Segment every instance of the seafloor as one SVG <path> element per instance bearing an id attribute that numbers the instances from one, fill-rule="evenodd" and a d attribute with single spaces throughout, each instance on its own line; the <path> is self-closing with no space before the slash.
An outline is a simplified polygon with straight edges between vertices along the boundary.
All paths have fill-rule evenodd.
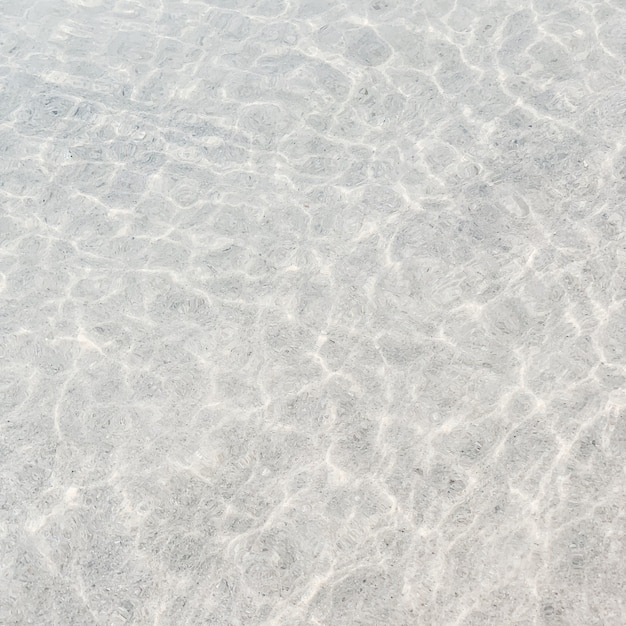
<path id="1" fill-rule="evenodd" d="M 0 625 L 5 626 L 258 626 L 449 626 L 626 625 L 626 6 L 623 0 L 0 0 Z"/>

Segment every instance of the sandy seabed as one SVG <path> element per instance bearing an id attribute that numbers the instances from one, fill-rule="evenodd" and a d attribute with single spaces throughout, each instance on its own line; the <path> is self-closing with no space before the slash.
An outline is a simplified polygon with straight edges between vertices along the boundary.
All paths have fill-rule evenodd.
<path id="1" fill-rule="evenodd" d="M 619 0 L 83 0 L 0 0 L 0 599 L 0 625 L 138 626 L 624 626 L 626 614 L 626 6 Z"/>

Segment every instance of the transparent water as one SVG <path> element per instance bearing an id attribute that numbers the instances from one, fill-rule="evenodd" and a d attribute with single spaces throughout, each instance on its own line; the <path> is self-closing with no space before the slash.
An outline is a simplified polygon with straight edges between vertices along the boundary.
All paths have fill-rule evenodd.
<path id="1" fill-rule="evenodd" d="M 228 0 L 214 1 L 0 0 L 0 469 L 1 624 L 379 626 L 516 624 L 620 625 L 625 623 L 626 305 L 626 8 L 619 0 Z"/>

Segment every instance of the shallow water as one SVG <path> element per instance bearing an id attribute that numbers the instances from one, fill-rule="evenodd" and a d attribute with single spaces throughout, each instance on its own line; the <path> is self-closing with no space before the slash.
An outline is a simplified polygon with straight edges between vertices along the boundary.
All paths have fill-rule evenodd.
<path id="1" fill-rule="evenodd" d="M 626 302 L 626 10 L 618 0 L 376 0 L 66 1 L 0 0 L 0 447 L 0 540 L 3 587 L 0 624 L 379 626 L 544 624 L 617 625 L 625 624 Z"/>

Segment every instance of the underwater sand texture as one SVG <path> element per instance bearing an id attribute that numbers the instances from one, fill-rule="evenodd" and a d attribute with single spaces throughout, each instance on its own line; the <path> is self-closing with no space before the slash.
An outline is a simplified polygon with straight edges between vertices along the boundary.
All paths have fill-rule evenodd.
<path id="1" fill-rule="evenodd" d="M 626 4 L 611 0 L 0 0 L 0 625 L 138 626 L 624 626 L 626 620 Z"/>

